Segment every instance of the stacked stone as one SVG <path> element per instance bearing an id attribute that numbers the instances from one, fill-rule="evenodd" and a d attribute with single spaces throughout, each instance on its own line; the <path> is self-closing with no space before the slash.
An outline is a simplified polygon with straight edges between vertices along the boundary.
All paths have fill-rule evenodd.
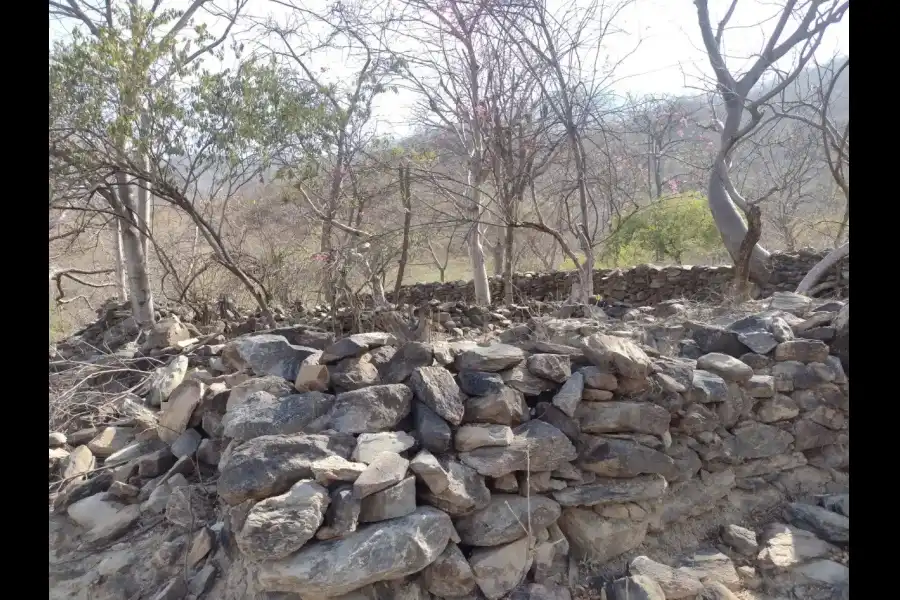
<path id="1" fill-rule="evenodd" d="M 767 312 L 742 319 L 725 328 L 689 324 L 681 358 L 663 357 L 626 332 L 607 331 L 595 321 L 556 320 L 557 328 L 510 331 L 504 342 L 482 347 L 471 341 L 399 344 L 386 333 L 357 334 L 339 340 L 309 334 L 301 346 L 278 334 L 249 335 L 209 350 L 208 368 L 185 373 L 186 365 L 171 363 L 152 378 L 146 401 L 160 404 L 159 416 L 134 401 L 132 420 L 51 442 L 51 467 L 77 479 L 103 460 L 108 474 L 72 482 L 57 498 L 56 508 L 90 525 L 92 540 L 113 541 L 142 515 L 163 513 L 170 522 L 235 549 L 263 592 L 350 600 L 368 590 L 386 597 L 487 598 L 565 598 L 569 556 L 601 564 L 633 550 L 668 525 L 721 508 L 746 513 L 775 506 L 788 497 L 846 491 L 848 483 L 848 381 L 824 341 L 799 337 L 825 322 L 808 298 L 779 294 Z M 203 484 L 188 484 L 186 477 L 217 466 L 216 494 L 228 509 L 219 525 Z M 195 589 L 209 585 L 209 565 L 197 560 Z M 110 514 L 103 523 L 89 514 Z"/>

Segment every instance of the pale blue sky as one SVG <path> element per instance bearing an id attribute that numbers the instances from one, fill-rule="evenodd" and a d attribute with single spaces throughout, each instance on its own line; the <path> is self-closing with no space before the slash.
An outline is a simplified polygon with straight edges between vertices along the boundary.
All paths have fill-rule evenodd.
<path id="1" fill-rule="evenodd" d="M 710 68 L 700 40 L 696 9 L 692 0 L 637 0 L 620 14 L 618 24 L 627 34 L 607 38 L 603 49 L 613 63 L 628 55 L 618 68 L 613 89 L 619 93 L 662 93 L 679 94 L 701 85 L 702 78 L 709 76 Z M 781 3 L 768 0 L 740 0 L 724 40 L 729 66 L 733 72 L 748 64 L 763 46 L 763 41 L 774 25 L 774 18 L 779 12 Z M 399 95 L 387 94 L 374 106 L 380 132 L 403 135 L 409 129 L 409 108 L 414 100 L 412 94 L 403 92 Z M 849 14 L 841 22 L 829 29 L 817 55 L 824 60 L 836 53 L 849 53 Z M 250 0 L 247 11 L 256 17 L 271 16 L 279 20 L 287 18 L 288 10 L 267 0 Z M 333 77 L 343 78 L 350 74 L 350 69 L 344 68 L 340 52 L 318 54 L 314 67 L 325 66 Z M 709 0 L 712 19 L 716 22 L 727 8 L 730 0 Z M 309 0 L 302 3 L 308 9 L 324 6 L 328 0 Z M 163 4 L 171 8 L 187 5 L 188 0 L 168 0 Z M 65 31 L 51 21 L 50 26 L 51 40 Z M 225 7 L 235 0 L 220 0 Z M 550 0 L 551 6 L 566 0 Z"/>

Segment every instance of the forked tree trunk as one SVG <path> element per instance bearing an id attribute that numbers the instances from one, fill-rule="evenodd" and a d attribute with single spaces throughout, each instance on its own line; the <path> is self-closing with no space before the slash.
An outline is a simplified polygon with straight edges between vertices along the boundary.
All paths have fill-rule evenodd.
<path id="1" fill-rule="evenodd" d="M 738 249 L 735 265 L 733 285 L 733 294 L 737 300 L 746 300 L 749 296 L 749 285 L 754 249 L 761 236 L 761 211 L 758 205 L 749 206 L 747 217 L 748 226 L 747 231 Z"/>

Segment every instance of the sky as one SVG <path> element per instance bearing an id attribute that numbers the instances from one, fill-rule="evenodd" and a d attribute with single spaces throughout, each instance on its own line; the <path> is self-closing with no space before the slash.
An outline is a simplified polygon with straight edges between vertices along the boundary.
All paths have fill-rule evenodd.
<path id="1" fill-rule="evenodd" d="M 623 32 L 605 39 L 603 51 L 613 63 L 621 61 L 616 70 L 612 90 L 619 94 L 694 94 L 711 72 L 700 38 L 696 9 L 692 0 L 636 0 L 620 13 L 616 23 Z M 728 65 L 734 73 L 746 66 L 761 49 L 765 38 L 774 26 L 774 19 L 783 3 L 769 0 L 740 0 L 724 38 Z M 402 136 L 411 130 L 410 112 L 415 98 L 411 92 L 401 91 L 399 95 L 385 94 L 376 101 L 373 114 L 379 133 Z M 835 53 L 849 53 L 849 13 L 840 23 L 829 28 L 816 56 L 824 61 Z M 249 0 L 247 12 L 257 18 L 271 17 L 281 22 L 290 17 L 290 9 L 268 0 Z M 352 73 L 343 66 L 344 60 L 339 51 L 317 55 L 315 67 L 326 67 L 333 77 L 342 78 Z M 718 22 L 731 0 L 709 0 L 712 21 Z M 50 19 L 50 42 L 65 35 L 66 29 Z M 295 0 L 310 10 L 324 6 L 328 0 Z M 162 5 L 172 8 L 186 7 L 188 0 L 166 0 Z M 551 7 L 568 0 L 548 0 Z M 226 6 L 235 0 L 216 0 Z"/>

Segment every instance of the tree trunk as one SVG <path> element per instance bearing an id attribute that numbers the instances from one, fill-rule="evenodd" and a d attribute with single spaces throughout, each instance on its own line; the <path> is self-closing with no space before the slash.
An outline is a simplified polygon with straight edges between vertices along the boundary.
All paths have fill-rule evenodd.
<path id="1" fill-rule="evenodd" d="M 377 307 L 378 306 L 383 306 L 387 304 L 383 282 L 380 274 L 372 274 L 370 281 L 373 293 L 373 299 Z"/>
<path id="2" fill-rule="evenodd" d="M 849 255 L 849 241 L 829 252 L 819 263 L 818 263 L 810 270 L 797 287 L 796 293 L 801 294 L 808 294 L 812 288 L 825 274 L 831 267 L 844 258 Z"/>
<path id="3" fill-rule="evenodd" d="M 736 299 L 741 301 L 749 298 L 749 284 L 753 251 L 761 235 L 761 211 L 758 205 L 753 204 L 749 207 L 747 216 L 748 230 L 739 248 L 735 264 L 733 287 L 733 292 Z"/>
<path id="4" fill-rule="evenodd" d="M 138 219 L 127 178 L 124 173 L 118 172 L 116 176 L 117 182 L 117 193 L 120 199 L 121 209 L 126 213 L 120 216 L 124 255 L 128 282 L 128 293 L 131 303 L 133 316 L 141 326 L 153 324 L 155 318 L 154 304 L 148 271 L 147 258 L 143 250 L 143 237 L 135 223 L 131 221 Z"/>
<path id="5" fill-rule="evenodd" d="M 400 178 L 400 186 L 401 198 L 405 212 L 404 217 L 403 234 L 401 252 L 398 265 L 398 269 L 394 289 L 394 303 L 400 303 L 400 297 L 399 297 L 406 266 L 408 262 L 410 239 L 411 220 L 412 216 L 409 177 L 409 167 L 404 168 L 402 165 L 399 170 Z"/>
<path id="6" fill-rule="evenodd" d="M 148 182 L 143 185 L 138 185 L 136 194 L 137 200 L 137 214 L 138 222 L 143 231 L 141 236 L 143 251 L 145 258 L 149 256 L 148 250 L 149 246 L 149 237 L 152 233 L 152 211 L 153 199 L 147 188 Z M 142 147 L 138 147 L 136 153 L 135 159 L 141 172 L 149 173 L 149 162 L 146 149 Z M 147 111 L 142 111 L 140 119 L 141 140 L 145 140 L 150 128 L 150 119 Z"/>
<path id="7" fill-rule="evenodd" d="M 114 255 L 116 282 L 116 289 L 117 299 L 121 302 L 125 302 L 128 298 L 128 285 L 126 277 L 125 260 L 123 247 L 122 224 L 119 218 L 115 218 L 114 223 L 115 234 L 114 241 L 114 247 L 115 257 Z"/>
<path id="8" fill-rule="evenodd" d="M 468 237 L 468 243 L 469 255 L 472 268 L 476 304 L 484 306 L 490 305 L 491 297 L 487 273 L 483 241 L 483 233 L 479 222 L 481 217 L 481 152 L 475 152 L 475 156 L 470 161 L 468 177 L 469 189 L 469 219 L 471 226 Z"/>
<path id="9" fill-rule="evenodd" d="M 502 276 L 504 273 L 506 250 L 504 239 L 501 237 L 499 227 L 498 229 L 498 235 L 492 247 L 493 257 L 493 271 L 495 276 Z"/>
<path id="10" fill-rule="evenodd" d="M 515 232 L 514 228 L 507 226 L 505 229 L 503 278 L 504 286 L 504 302 L 508 305 L 513 304 L 513 271 Z"/>
<path id="11" fill-rule="evenodd" d="M 711 170 L 708 191 L 708 201 L 712 215 L 726 247 L 734 262 L 738 263 L 740 248 L 747 236 L 748 229 L 727 191 L 726 182 L 728 167 L 728 158 L 721 150 Z M 740 97 L 726 101 L 726 116 L 720 138 L 721 148 L 725 147 L 738 132 L 740 127 L 743 105 Z M 757 245 L 758 239 L 754 243 L 749 265 L 749 277 L 759 284 L 765 284 L 770 274 L 768 267 L 769 253 L 763 248 Z"/>

